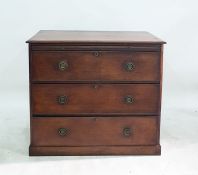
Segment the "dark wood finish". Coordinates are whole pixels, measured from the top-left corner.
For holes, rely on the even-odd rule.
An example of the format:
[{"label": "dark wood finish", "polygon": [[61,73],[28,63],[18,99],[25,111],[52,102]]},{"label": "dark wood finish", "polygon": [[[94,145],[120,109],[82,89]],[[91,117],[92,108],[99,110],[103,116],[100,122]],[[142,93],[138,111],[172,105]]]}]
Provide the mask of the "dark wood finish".
[{"label": "dark wood finish", "polygon": [[89,43],[82,45],[84,44],[79,45],[79,43],[57,43],[59,44],[48,43],[42,44],[44,43],[31,43],[31,47],[32,51],[83,51],[98,51],[102,50],[109,51],[123,51],[148,52],[160,52],[161,48],[159,44],[146,44],[140,43],[136,44],[132,43],[122,43],[122,45],[119,43]]},{"label": "dark wood finish", "polygon": [[[162,96],[162,90],[163,80],[162,82],[163,78],[163,50],[164,46],[162,44],[160,52],[161,53],[160,58],[160,96],[159,105],[160,103],[159,110],[161,116],[161,110]],[[157,120],[158,132],[157,131],[158,135],[158,142],[160,145],[160,126],[161,118],[160,116]]]},{"label": "dark wood finish", "polygon": [[[157,132],[156,117],[46,117],[44,118],[36,118],[32,119],[32,127],[33,131],[32,140],[32,146],[36,145],[37,146],[91,146],[114,145],[156,145],[157,141]],[[58,132],[60,128],[66,128],[68,133],[62,137]],[[126,127],[130,128],[131,132],[129,136],[125,136],[123,132]]]},{"label": "dark wood finish", "polygon": [[34,146],[30,146],[29,151],[30,156],[84,156],[91,155],[89,156],[98,155],[161,155],[161,147],[160,145],[146,146],[139,145],[137,146],[77,146],[57,147],[53,147],[49,146],[45,147],[45,146],[40,147]]},{"label": "dark wood finish", "polygon": [[[31,141],[29,152],[30,156],[65,155],[161,155],[160,136],[160,118],[162,89],[163,45],[165,42],[147,32],[97,32],[75,31],[41,31],[26,42],[29,43],[30,97],[30,137]],[[129,61],[135,63],[135,69],[129,72],[125,70],[123,65]],[[59,61],[66,61],[69,68],[61,72],[57,68]],[[126,103],[123,96],[131,96],[135,97],[134,103]],[[68,98],[57,98],[57,94],[59,96],[65,95]],[[127,98],[128,102],[133,99]],[[96,51],[100,54],[97,57]]]},{"label": "dark wood finish", "polygon": [[[119,51],[69,51],[65,52],[55,51],[51,52],[41,51],[34,51],[32,54],[33,59],[32,62],[32,76],[33,81],[69,81],[73,80],[83,81],[87,80],[88,81],[98,80],[109,81],[151,81],[155,82],[160,80],[160,53],[156,52],[141,52]],[[65,70],[59,70],[58,64],[63,61],[69,65]],[[133,63],[135,67],[133,70],[129,71],[126,68],[127,63]]]},{"label": "dark wood finish", "polygon": [[[32,92],[33,114],[70,114],[93,113],[130,113],[134,114],[141,113],[154,113],[157,115],[159,112],[159,98],[160,86],[157,84],[94,84],[34,84],[32,87]],[[65,104],[58,104],[58,96],[66,96],[67,100]],[[131,103],[125,103],[125,96],[131,96],[135,100]]]},{"label": "dark wood finish", "polygon": [[56,44],[63,43],[76,43],[80,44],[85,43],[85,44],[92,43],[143,43],[147,43],[164,44],[165,42],[148,32],[142,31],[141,32],[137,31],[124,31],[126,32],[118,31],[102,31],[104,32],[98,31],[66,31],[46,30],[42,30],[37,33],[37,34],[27,41],[27,43],[58,43]]}]

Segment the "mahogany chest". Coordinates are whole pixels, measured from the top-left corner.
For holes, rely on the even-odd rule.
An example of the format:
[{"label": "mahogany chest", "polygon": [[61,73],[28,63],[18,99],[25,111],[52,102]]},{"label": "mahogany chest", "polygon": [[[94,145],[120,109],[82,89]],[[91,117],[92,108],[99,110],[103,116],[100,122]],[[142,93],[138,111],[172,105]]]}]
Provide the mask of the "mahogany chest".
[{"label": "mahogany chest", "polygon": [[162,75],[163,45],[165,42],[147,32],[114,32],[80,31],[40,31],[27,42],[29,43],[30,97],[30,129],[31,141],[29,149],[30,156],[51,155],[158,155],[161,153],[160,140],[160,113],[161,109]]}]

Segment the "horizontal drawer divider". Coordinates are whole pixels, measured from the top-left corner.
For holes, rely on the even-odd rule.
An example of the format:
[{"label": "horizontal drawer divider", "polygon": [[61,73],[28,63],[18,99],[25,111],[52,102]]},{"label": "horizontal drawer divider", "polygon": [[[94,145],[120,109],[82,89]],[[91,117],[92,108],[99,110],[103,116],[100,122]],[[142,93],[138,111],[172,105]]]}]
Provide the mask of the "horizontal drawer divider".
[{"label": "horizontal drawer divider", "polygon": [[151,113],[138,113],[140,114],[135,113],[131,114],[132,113],[84,113],[76,114],[72,113],[74,114],[32,114],[33,117],[101,117],[99,116],[104,117],[109,117],[114,116],[112,117],[128,116],[132,116],[130,117],[137,116],[141,117],[148,116],[158,116],[161,114]]},{"label": "horizontal drawer divider", "polygon": [[154,52],[152,51],[160,52],[160,45],[156,45],[138,46],[127,46],[127,44],[124,46],[117,45],[111,46],[105,45],[107,46],[89,46],[91,45],[83,46],[79,46],[81,45],[75,46],[68,46],[64,45],[62,46],[48,45],[44,44],[46,45],[32,45],[31,48],[32,51],[91,51],[95,50],[100,51],[137,51],[141,51]]},{"label": "horizontal drawer divider", "polygon": [[71,145],[67,146],[69,145],[61,146],[37,146],[32,144],[32,145],[29,146],[36,147],[58,147],[56,148],[63,147],[109,147],[113,146],[117,147],[121,146],[128,147],[135,146],[133,147],[138,146],[155,146],[159,144],[147,144],[141,145],[139,144],[135,145],[137,144],[132,145],[128,144],[130,145],[123,145],[121,144],[117,145],[111,144],[113,145],[106,145],[100,144],[102,145],[79,145],[81,146],[75,145]]},{"label": "horizontal drawer divider", "polygon": [[160,84],[160,81],[96,81],[92,80],[90,81],[30,81],[34,84],[93,84],[97,83],[100,84],[98,83],[103,84]]}]

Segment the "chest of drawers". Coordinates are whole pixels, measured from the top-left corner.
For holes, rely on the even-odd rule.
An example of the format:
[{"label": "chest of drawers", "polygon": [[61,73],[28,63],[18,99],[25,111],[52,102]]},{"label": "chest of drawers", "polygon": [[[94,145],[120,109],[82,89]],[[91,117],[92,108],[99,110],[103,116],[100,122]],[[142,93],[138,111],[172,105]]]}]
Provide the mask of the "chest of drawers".
[{"label": "chest of drawers", "polygon": [[161,152],[160,141],[160,114],[161,108],[162,74],[163,44],[166,43],[147,32],[99,32],[77,31],[40,31],[28,41],[29,45],[30,97],[30,129],[31,141],[29,149],[30,156],[43,155],[159,155]]}]

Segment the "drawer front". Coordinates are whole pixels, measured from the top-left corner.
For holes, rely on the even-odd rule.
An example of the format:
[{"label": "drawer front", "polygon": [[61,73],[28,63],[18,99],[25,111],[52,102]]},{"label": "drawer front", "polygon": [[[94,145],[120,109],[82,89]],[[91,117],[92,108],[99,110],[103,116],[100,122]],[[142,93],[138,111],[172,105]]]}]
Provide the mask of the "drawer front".
[{"label": "drawer front", "polygon": [[32,51],[32,80],[35,81],[91,81],[95,80],[110,81],[160,81],[160,52],[149,52],[115,51],[101,51],[97,52],[91,51]]},{"label": "drawer front", "polygon": [[40,117],[32,119],[32,128],[31,146],[73,146],[106,145],[156,145],[157,141],[157,119],[154,117],[150,117],[145,117],[84,117],[52,117],[40,118]]},{"label": "drawer front", "polygon": [[34,114],[75,114],[100,113],[98,114],[107,113],[117,113],[115,114],[124,113],[143,114],[147,113],[150,115],[158,114],[159,104],[160,84],[32,84],[32,109]]}]

